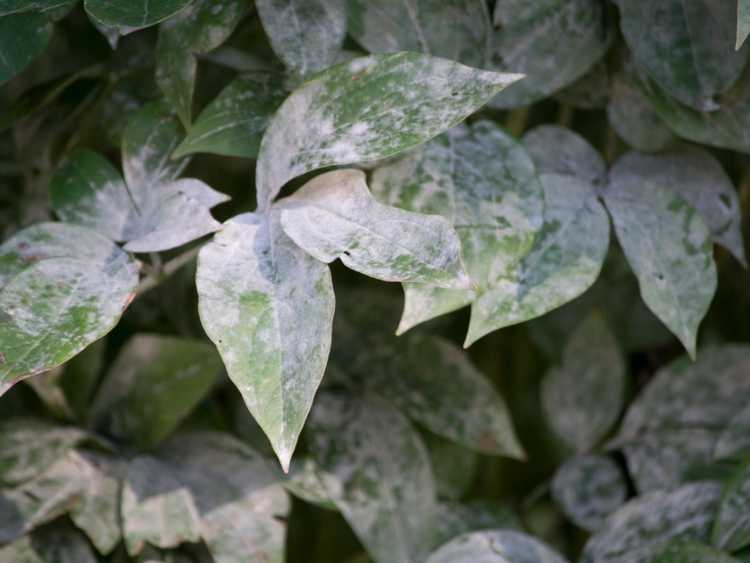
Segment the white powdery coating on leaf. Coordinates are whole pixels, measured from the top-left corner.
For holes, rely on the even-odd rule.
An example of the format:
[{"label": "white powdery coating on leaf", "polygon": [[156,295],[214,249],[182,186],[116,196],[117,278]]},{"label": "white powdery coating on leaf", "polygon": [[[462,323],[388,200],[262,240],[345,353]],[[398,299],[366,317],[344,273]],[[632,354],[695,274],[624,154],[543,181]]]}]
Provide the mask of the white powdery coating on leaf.
[{"label": "white powdery coating on leaf", "polygon": [[426,563],[567,563],[564,559],[549,547],[535,538],[524,533],[510,530],[489,530],[468,533],[460,536],[441,547],[428,558]]}]

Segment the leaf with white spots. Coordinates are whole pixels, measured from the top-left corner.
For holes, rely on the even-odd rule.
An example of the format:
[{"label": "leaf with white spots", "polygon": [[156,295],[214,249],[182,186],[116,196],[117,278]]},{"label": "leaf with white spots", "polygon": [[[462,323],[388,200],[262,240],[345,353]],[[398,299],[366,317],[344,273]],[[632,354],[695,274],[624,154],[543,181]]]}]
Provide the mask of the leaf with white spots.
[{"label": "leaf with white spots", "polygon": [[429,556],[425,563],[566,563],[565,559],[545,544],[531,536],[521,532],[510,530],[488,530],[465,534],[456,538],[441,547]]},{"label": "leaf with white spots", "polygon": [[[412,211],[441,214],[452,222],[461,239],[462,251],[469,276],[479,291],[490,291],[505,278],[512,276],[518,264],[531,248],[535,237],[541,226],[544,205],[542,188],[535,174],[533,163],[522,146],[498,126],[488,121],[481,121],[469,126],[458,126],[399,161],[379,167],[372,176],[373,192],[380,201]],[[402,333],[417,324],[472,303],[476,296],[474,291],[443,290],[425,286],[409,284],[405,286],[406,302],[398,332]]]},{"label": "leaf with white spots", "polygon": [[492,29],[487,6],[480,0],[381,0],[376,3],[365,0],[347,0],[349,33],[358,43],[371,53],[388,53],[400,51],[416,51],[457,61],[470,66],[481,68],[486,67],[489,53],[489,45]]},{"label": "leaf with white spots", "polygon": [[508,89],[491,102],[491,106],[503,109],[528,105],[554,93],[571,84],[584,75],[606,52],[611,41],[612,33],[606,23],[603,5],[591,0],[546,0],[542,2],[529,2],[525,0],[498,0],[495,5],[494,18],[495,28],[491,51],[491,68],[500,71],[525,73],[527,78]]},{"label": "leaf with white spots", "polygon": [[572,458],[564,463],[556,472],[551,487],[552,497],[572,522],[585,530],[592,532],[600,528],[607,517],[625,503],[628,493],[624,474],[618,465],[610,458],[598,455],[586,455]]},{"label": "leaf with white spots", "polygon": [[0,368],[0,386],[9,386],[20,380],[60,365],[106,334],[114,327],[133,296],[138,280],[138,266],[134,260],[110,241],[93,231],[73,225],[50,223],[41,223],[19,232],[0,246]]},{"label": "leaf with white spots", "polygon": [[730,552],[734,552],[750,545],[750,463],[745,462],[726,483],[717,514],[712,533],[712,544],[718,548]]},{"label": "leaf with white spots", "polygon": [[719,500],[721,489],[720,485],[710,482],[700,482],[687,485],[670,492],[653,492],[630,501],[608,518],[603,527],[586,543],[581,563],[646,563],[672,540],[693,540],[704,542],[708,540]]},{"label": "leaf with white spots", "polygon": [[299,246],[315,258],[327,264],[339,258],[348,268],[385,281],[418,282],[443,287],[464,288],[471,287],[461,261],[459,239],[449,222],[442,217],[409,212],[378,203],[371,195],[365,181],[365,175],[361,170],[345,169],[321,174],[307,183],[291,196],[284,199],[279,203],[281,225],[288,236]]},{"label": "leaf with white spots", "polygon": [[542,381],[541,390],[542,405],[547,418],[558,435],[570,446],[580,453],[589,451],[601,440],[617,421],[625,400],[627,370],[617,342],[606,321],[599,313],[593,313],[583,321],[570,338],[564,351],[561,364],[550,371]]},{"label": "leaf with white spots", "polygon": [[167,20],[159,27],[159,36],[156,48],[156,82],[184,125],[189,129],[192,118],[193,96],[197,70],[196,55],[203,55],[217,48],[228,38],[247,11],[247,3],[242,0],[223,0],[219,2],[208,0],[192,0],[191,4],[174,17]]},{"label": "leaf with white spots", "polygon": [[328,166],[377,160],[405,151],[428,140],[460,122],[509,84],[519,79],[521,75],[496,73],[478,70],[448,60],[410,52],[358,58],[326,70],[304,84],[287,98],[271,121],[262,141],[257,165],[256,176],[259,210],[267,209],[284,185],[290,180],[305,173]]},{"label": "leaf with white spots", "polygon": [[714,455],[716,459],[726,458],[746,452],[750,453],[750,404],[748,406],[738,411],[732,418],[716,442]]},{"label": "leaf with white spots", "polygon": [[310,418],[308,441],[320,469],[320,477],[333,502],[353,529],[373,559],[393,563],[411,563],[424,557],[432,541],[436,505],[434,484],[428,455],[417,433],[397,410],[379,399],[323,394],[317,400]]},{"label": "leaf with white spots", "polygon": [[91,548],[82,535],[70,527],[60,527],[46,528],[35,532],[5,546],[0,547],[0,563],[96,563],[97,559]]},{"label": "leaf with white spots", "polygon": [[545,199],[544,224],[530,252],[523,259],[511,277],[499,280],[497,284],[478,296],[472,305],[472,314],[466,341],[467,346],[492,331],[540,316],[576,298],[593,285],[600,273],[609,245],[609,222],[605,209],[599,201],[592,185],[573,176],[546,174],[540,177]]},{"label": "leaf with white spots", "polygon": [[628,410],[619,432],[610,445],[623,448],[629,469],[639,492],[673,488],[683,482],[691,466],[709,465],[714,458],[714,451],[724,431],[747,405],[747,397],[750,392],[750,381],[745,375],[750,372],[750,347],[727,345],[703,350],[695,363],[684,357],[661,369]]},{"label": "leaf with white spots", "polygon": [[218,348],[230,377],[240,391],[250,412],[267,435],[284,469],[288,469],[290,459],[326,365],[331,341],[334,296],[330,272],[327,266],[316,260],[294,244],[282,231],[276,211],[265,215],[245,214],[229,220],[211,242],[201,249],[196,277],[201,321],[209,337]]},{"label": "leaf with white spots", "polygon": [[96,21],[118,29],[119,33],[123,34],[156,24],[178,13],[194,0],[129,0],[125,2],[118,0],[85,0],[85,8],[90,17]]},{"label": "leaf with white spots", "polygon": [[336,506],[331,500],[321,480],[319,468],[312,458],[294,459],[291,464],[289,473],[283,484],[286,490],[296,497],[305,501],[330,510],[336,510]]},{"label": "leaf with white spots", "polygon": [[143,449],[150,449],[169,435],[211,389],[221,370],[221,360],[211,344],[201,340],[155,335],[140,334],[131,338],[119,352],[100,387],[91,409],[91,420],[98,429],[121,441],[128,441]]},{"label": "leaf with white spots", "polygon": [[262,135],[271,118],[286,97],[287,93],[280,75],[257,72],[236,78],[202,111],[190,128],[186,137],[173,153],[176,158],[198,152],[250,158],[257,158]]},{"label": "leaf with white spots", "polygon": [[256,6],[260,19],[274,51],[292,74],[301,77],[307,77],[328,67],[334,63],[341,49],[346,33],[346,12],[344,0],[256,0]]},{"label": "leaf with white spots", "polygon": [[0,15],[0,63],[0,85],[8,81],[20,72],[44,51],[52,36],[53,25],[44,14],[35,12],[26,13],[12,13],[8,15]]},{"label": "leaf with white spots", "polygon": [[604,200],[613,220],[617,236],[629,263],[639,281],[642,298],[649,307],[680,340],[691,356],[695,356],[698,326],[706,313],[716,291],[717,275],[713,257],[711,233],[697,210],[685,199],[661,182],[649,182],[648,176],[634,171],[629,163],[631,156],[627,155],[616,162],[610,172],[610,183],[604,191]]},{"label": "leaf with white spots", "polygon": [[746,264],[745,252],[741,229],[742,220],[739,200],[735,187],[717,159],[711,153],[696,147],[684,147],[653,155],[634,152],[628,153],[619,160],[617,166],[618,181],[633,182],[637,181],[647,189],[649,185],[667,188],[687,201],[698,211],[710,231],[715,242],[727,248],[741,263]]},{"label": "leaf with white spots", "polygon": [[620,27],[636,63],[647,71],[671,96],[700,111],[710,111],[718,108],[717,97],[728,89],[739,77],[748,59],[749,49],[734,50],[735,12],[733,2],[667,0],[659,2],[648,0],[628,0],[620,3]]}]

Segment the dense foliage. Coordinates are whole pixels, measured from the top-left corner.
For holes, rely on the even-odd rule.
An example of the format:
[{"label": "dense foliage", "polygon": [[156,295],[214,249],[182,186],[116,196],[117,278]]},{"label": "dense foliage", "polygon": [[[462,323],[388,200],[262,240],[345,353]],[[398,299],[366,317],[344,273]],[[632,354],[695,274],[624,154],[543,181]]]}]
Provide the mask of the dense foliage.
[{"label": "dense foliage", "polygon": [[565,563],[750,563],[750,294],[744,238],[750,203],[750,60],[750,0],[24,0],[0,0],[0,563],[283,563]]}]

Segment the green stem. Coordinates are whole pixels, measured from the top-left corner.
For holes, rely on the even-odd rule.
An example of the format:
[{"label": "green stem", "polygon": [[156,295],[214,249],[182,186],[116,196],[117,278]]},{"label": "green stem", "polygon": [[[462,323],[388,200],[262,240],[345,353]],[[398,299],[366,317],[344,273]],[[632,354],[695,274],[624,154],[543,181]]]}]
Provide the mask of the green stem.
[{"label": "green stem", "polygon": [[514,110],[509,114],[505,124],[505,127],[512,136],[516,137],[520,137],[525,130],[529,115],[530,108],[526,106]]}]

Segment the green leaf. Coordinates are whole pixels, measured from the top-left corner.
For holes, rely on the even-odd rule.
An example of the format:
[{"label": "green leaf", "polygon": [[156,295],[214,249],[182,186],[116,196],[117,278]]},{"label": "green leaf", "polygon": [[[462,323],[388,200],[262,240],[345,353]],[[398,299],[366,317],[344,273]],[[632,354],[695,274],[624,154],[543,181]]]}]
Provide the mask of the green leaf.
[{"label": "green leaf", "polygon": [[746,406],[735,414],[716,441],[714,457],[717,459],[727,458],[750,450],[750,406]]},{"label": "green leaf", "polygon": [[590,532],[598,530],[603,524],[608,515],[612,513],[625,503],[628,495],[627,486],[623,472],[617,464],[609,458],[601,455],[585,455],[571,458],[556,471],[551,488],[552,497],[569,519],[578,526]]},{"label": "green leaf", "polygon": [[[437,138],[405,158],[377,169],[373,175],[373,191],[381,201],[413,211],[440,214],[452,221],[461,239],[462,252],[471,280],[480,291],[490,291],[512,274],[520,261],[531,249],[535,236],[541,227],[544,202],[542,187],[536,177],[533,164],[521,145],[498,126],[488,121],[479,121],[470,127],[460,126]],[[417,324],[464,306],[475,299],[477,293],[469,291],[444,290],[426,286],[409,284],[405,286],[406,302],[398,332],[402,333]]]},{"label": "green leaf", "polygon": [[750,500],[750,463],[745,462],[725,485],[712,533],[712,544],[718,548],[730,552],[737,551],[750,545]]},{"label": "green leaf", "polygon": [[618,76],[613,79],[610,101],[607,106],[607,114],[609,122],[620,138],[633,148],[649,152],[657,151],[665,148],[675,141],[674,135],[667,125],[640,91],[637,86],[623,76]]},{"label": "green leaf", "polygon": [[0,548],[0,563],[97,563],[97,558],[83,536],[68,526],[42,529]]},{"label": "green leaf", "polygon": [[664,549],[660,550],[656,556],[648,561],[651,563],[740,563],[740,561],[732,557],[727,554],[701,543],[693,541],[683,541],[677,540],[666,545]]},{"label": "green leaf", "polygon": [[732,421],[747,405],[746,397],[750,390],[750,382],[746,376],[750,369],[750,350],[746,346],[725,346],[705,349],[694,364],[683,358],[661,369],[628,410],[619,433],[610,446],[622,447],[628,462],[629,469],[638,490],[642,492],[679,486],[692,466],[706,465],[713,461],[718,439]]},{"label": "green leaf", "polygon": [[264,29],[276,54],[280,58],[291,73],[299,77],[307,77],[328,67],[336,60],[346,35],[346,13],[344,0],[256,0],[256,7]]},{"label": "green leaf", "polygon": [[501,74],[477,70],[446,60],[415,53],[405,52],[359,58],[330,68],[304,84],[287,98],[271,121],[261,144],[256,173],[259,209],[266,209],[284,185],[293,178],[322,167],[381,159],[404,151],[426,141],[461,121],[507,85],[519,79],[519,75]]},{"label": "green leaf", "polygon": [[156,52],[156,83],[184,125],[189,129],[192,119],[193,97],[197,68],[197,61],[195,55],[203,55],[218,47],[226,41],[247,11],[247,4],[241,0],[225,0],[218,2],[207,0],[193,0],[191,4],[174,17],[166,21],[160,26]]},{"label": "green leaf", "polygon": [[547,174],[540,177],[545,199],[544,224],[529,254],[525,256],[511,277],[499,280],[497,284],[479,296],[472,306],[472,315],[466,341],[467,346],[494,330],[540,316],[576,298],[589,288],[599,276],[609,244],[609,224],[605,209],[599,201],[592,185],[572,176]]},{"label": "green leaf", "polygon": [[33,12],[27,13],[13,13],[9,15],[0,15],[0,52],[2,56],[0,60],[0,84],[7,82],[22,70],[44,51],[52,36],[52,25],[43,13]]},{"label": "green leaf", "polygon": [[277,212],[267,215],[243,214],[228,221],[212,242],[201,248],[196,279],[201,320],[209,337],[218,348],[230,377],[240,391],[250,412],[266,433],[284,469],[288,469],[291,456],[325,368],[329,351],[334,304],[334,295],[329,268],[296,246],[282,231]]},{"label": "green leaf", "polygon": [[106,345],[106,340],[99,340],[88,347],[68,362],[64,367],[61,384],[66,401],[70,406],[76,416],[80,420],[85,420],[90,408],[90,402],[96,389],[103,364]]},{"label": "green leaf", "polygon": [[706,313],[716,290],[717,276],[713,256],[710,232],[700,215],[689,203],[657,179],[652,179],[647,171],[632,170],[629,154],[615,163],[610,172],[610,182],[604,193],[604,200],[613,220],[618,239],[632,268],[638,279],[643,299],[649,307],[680,340],[691,356],[695,356],[698,325]]},{"label": "green leaf", "polygon": [[209,343],[200,340],[153,335],[140,334],[131,338],[123,347],[114,361],[100,387],[92,407],[91,419],[96,427],[121,441],[128,441],[145,450],[155,446],[170,434],[212,388],[221,370],[220,358]]},{"label": "green leaf", "polygon": [[618,180],[627,182],[636,181],[645,186],[640,189],[650,189],[650,185],[667,188],[684,199],[696,209],[709,229],[714,241],[728,249],[742,264],[747,265],[741,228],[742,219],[739,200],[735,187],[717,159],[711,153],[696,147],[683,147],[654,155],[632,152],[625,155],[618,162],[616,172]]},{"label": "green leaf", "polygon": [[78,226],[52,223],[42,223],[21,231],[0,246],[0,381],[0,395],[4,386],[9,386],[22,379],[60,365],[109,332],[115,325],[132,298],[138,281],[138,267],[135,261],[110,241],[92,231]]},{"label": "green leaf", "polygon": [[737,32],[735,49],[739,50],[750,32],[750,2],[747,0],[737,0]]},{"label": "green leaf", "polygon": [[85,0],[85,9],[92,18],[97,21],[119,29],[120,34],[128,33],[132,31],[153,25],[176,14],[190,4],[194,0],[129,0],[125,2],[118,0]]},{"label": "green leaf", "polygon": [[449,222],[442,217],[413,213],[380,204],[371,195],[365,182],[365,175],[361,170],[345,169],[321,174],[308,182],[292,195],[279,202],[281,225],[287,235],[300,247],[321,262],[330,263],[338,258],[349,268],[384,281],[419,282],[443,287],[464,288],[471,286],[461,263],[459,239]]},{"label": "green leaf", "polygon": [[654,492],[637,498],[629,502],[608,518],[604,526],[586,543],[581,563],[647,563],[669,542],[677,539],[703,541],[708,539],[720,494],[720,485],[710,482],[701,482],[686,485],[671,492]]},{"label": "green leaf", "polygon": [[522,531],[523,526],[518,515],[508,505],[492,501],[474,500],[462,504],[441,502],[438,506],[437,539],[435,545],[441,545],[463,534],[482,530],[505,529]]},{"label": "green leaf", "polygon": [[611,30],[605,26],[604,8],[600,3],[589,0],[552,0],[530,3],[524,0],[498,0],[495,5],[494,18],[495,27],[491,55],[491,68],[499,71],[520,72],[527,75],[525,79],[509,88],[491,102],[491,106],[504,109],[531,104],[573,83],[587,72],[607,51],[612,35]]},{"label": "green leaf", "polygon": [[361,45],[371,53],[389,53],[399,51],[416,51],[460,62],[464,64],[480,68],[486,67],[489,53],[489,44],[492,28],[487,8],[484,2],[473,0],[421,0],[406,2],[395,0],[382,0],[376,3],[359,0],[347,0],[349,34]]},{"label": "green leaf", "polygon": [[710,111],[718,108],[718,95],[724,92],[737,80],[747,61],[750,50],[735,51],[733,41],[735,22],[735,11],[731,1],[717,3],[701,1],[685,3],[680,0],[653,2],[649,0],[620,1],[620,27],[636,63],[647,71],[671,96],[700,111]]},{"label": "green leaf", "polygon": [[173,153],[175,159],[198,151],[229,156],[256,158],[263,133],[271,118],[287,95],[280,75],[257,72],[235,79],[204,109],[190,128],[186,137]]},{"label": "green leaf", "polygon": [[429,556],[425,563],[567,563],[564,559],[549,547],[533,537],[521,532],[510,530],[489,530],[465,534],[456,538],[443,546]]},{"label": "green leaf", "polygon": [[350,396],[321,394],[310,416],[309,436],[314,456],[319,465],[321,479],[330,497],[374,560],[396,563],[410,563],[423,557],[431,545],[436,505],[434,484],[428,455],[418,435],[399,412],[380,400]]},{"label": "green leaf", "polygon": [[590,451],[606,434],[618,419],[625,400],[627,370],[625,362],[616,340],[603,316],[595,311],[585,319],[571,336],[564,351],[561,365],[552,369],[542,381],[541,390],[542,405],[547,418],[558,435],[570,446],[580,453]]},{"label": "green leaf", "polygon": [[0,0],[0,16],[18,13],[31,12],[49,12],[66,8],[78,0]]},{"label": "green leaf", "polygon": [[441,437],[431,432],[422,432],[421,435],[429,455],[438,498],[447,501],[457,501],[467,493],[475,478],[479,458],[476,453],[450,440]]}]

